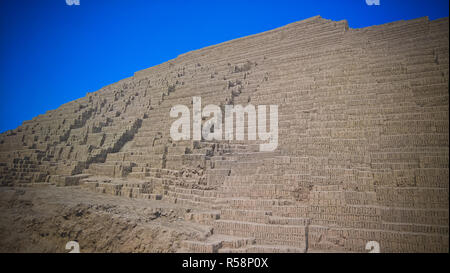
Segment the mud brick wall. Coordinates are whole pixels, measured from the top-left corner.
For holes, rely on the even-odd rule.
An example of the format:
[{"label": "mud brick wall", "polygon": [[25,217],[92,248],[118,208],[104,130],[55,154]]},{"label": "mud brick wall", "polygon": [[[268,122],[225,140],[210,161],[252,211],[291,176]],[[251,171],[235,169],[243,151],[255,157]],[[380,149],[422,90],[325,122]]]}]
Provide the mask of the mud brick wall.
[{"label": "mud brick wall", "polygon": [[[276,29],[190,52],[162,64],[137,72],[132,76],[27,121],[17,128],[0,134],[0,184],[5,185],[70,184],[85,183],[86,188],[109,194],[140,198],[152,198],[194,206],[206,210],[206,214],[188,218],[210,224],[216,234],[254,238],[254,245],[241,251],[317,250],[322,251],[365,251],[367,241],[379,241],[382,252],[448,252],[449,147],[448,92],[449,67],[448,17],[432,21],[422,18],[357,29],[349,28],[346,21],[335,22],[317,16]],[[194,96],[202,97],[202,105],[252,104],[279,105],[279,145],[274,152],[259,152],[257,141],[173,141],[170,137],[170,108],[180,103],[190,107]],[[188,242],[185,246],[193,251],[219,251],[223,243]]]}]

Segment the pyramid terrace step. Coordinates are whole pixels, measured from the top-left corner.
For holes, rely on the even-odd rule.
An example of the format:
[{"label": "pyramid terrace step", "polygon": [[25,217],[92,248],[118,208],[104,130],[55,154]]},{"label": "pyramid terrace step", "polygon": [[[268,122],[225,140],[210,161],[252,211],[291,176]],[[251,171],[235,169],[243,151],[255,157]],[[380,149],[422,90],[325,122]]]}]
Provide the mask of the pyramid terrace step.
[{"label": "pyramid terrace step", "polygon": [[[256,186],[254,187],[238,187],[222,188],[223,191],[221,191],[217,194],[222,198],[238,198],[242,197],[253,198],[289,198],[293,196],[292,191],[276,189],[266,189]],[[301,196],[308,197],[306,193]]]},{"label": "pyramid terrace step", "polygon": [[197,208],[216,210],[221,209],[221,205],[219,204],[202,202],[198,201],[193,201],[189,199],[183,199],[165,195],[162,197],[162,201],[163,200],[177,204],[185,205],[190,207]]},{"label": "pyramid terrace step", "polygon": [[221,247],[221,242],[211,242],[191,241],[182,241],[181,246],[181,247],[185,249],[189,252],[196,253],[217,253],[218,251]]},{"label": "pyramid terrace step", "polygon": [[231,170],[229,169],[221,169],[216,168],[212,169],[209,169],[207,173],[207,175],[216,176],[229,176],[231,172]]},{"label": "pyramid terrace step", "polygon": [[245,221],[259,223],[268,223],[269,219],[269,218],[272,214],[272,211],[250,210],[228,209],[222,209],[220,215],[220,219],[224,220]]},{"label": "pyramid terrace step", "polygon": [[283,225],[290,225],[294,226],[297,225],[301,226],[305,226],[309,225],[310,221],[310,219],[308,218],[300,218],[286,217],[274,216],[270,216],[269,219],[268,223],[270,224]]},{"label": "pyramid terrace step", "polygon": [[220,212],[218,211],[208,211],[206,212],[197,212],[187,213],[185,216],[185,220],[190,221],[191,221],[203,224],[211,225],[215,220],[220,219]]},{"label": "pyramid terrace step", "polygon": [[224,235],[216,235],[214,234],[206,239],[205,241],[182,241],[182,247],[186,248],[189,252],[200,253],[213,253],[222,252],[221,249],[225,249],[236,250],[250,246],[251,246],[255,243],[255,239],[251,238],[246,238]]},{"label": "pyramid terrace step", "polygon": [[293,204],[294,202],[292,200],[284,199],[260,199],[240,198],[224,198],[224,199],[231,207],[236,208],[269,208],[275,206],[288,206]]},{"label": "pyramid terrace step", "polygon": [[217,251],[220,253],[306,253],[307,249],[304,247],[301,248],[297,247],[292,247],[281,245],[262,245],[257,244],[253,245],[241,248],[221,248]]},{"label": "pyramid terrace step", "polygon": [[230,169],[237,164],[238,164],[238,161],[236,160],[214,160],[214,168],[221,169]]},{"label": "pyramid terrace step", "polygon": [[284,184],[280,183],[276,184],[270,183],[259,183],[255,181],[256,182],[244,184],[235,184],[227,183],[220,187],[220,189],[226,192],[241,192],[254,191],[252,190],[259,191],[270,191],[275,192],[279,191],[280,193],[283,192],[290,192],[294,191],[297,187],[298,184]]},{"label": "pyramid terrace step", "polygon": [[216,197],[217,193],[215,190],[206,190],[198,189],[186,188],[182,188],[174,186],[169,186],[169,191],[171,191],[175,193],[190,194],[203,197]]},{"label": "pyramid terrace step", "polygon": [[243,175],[229,176],[225,178],[223,185],[224,187],[243,186],[243,187],[247,186],[268,185],[282,185],[284,181],[289,179],[281,179],[284,177],[278,177],[272,174],[252,174],[250,175]]},{"label": "pyramid terrace step", "polygon": [[79,185],[82,180],[90,176],[89,174],[77,174],[79,175],[67,176],[61,176],[61,178],[56,181],[56,185],[59,186],[74,186]]},{"label": "pyramid terrace step", "polygon": [[205,197],[192,194],[179,193],[170,191],[166,191],[166,196],[175,198],[180,199],[190,200],[195,202],[210,203],[215,203],[217,199],[214,197]]},{"label": "pyramid terrace step", "polygon": [[275,225],[256,223],[236,221],[226,220],[216,220],[214,223],[214,234],[223,234],[237,236],[251,237],[255,238],[257,244],[264,244],[287,245],[302,248],[306,247],[306,226],[290,225]]}]

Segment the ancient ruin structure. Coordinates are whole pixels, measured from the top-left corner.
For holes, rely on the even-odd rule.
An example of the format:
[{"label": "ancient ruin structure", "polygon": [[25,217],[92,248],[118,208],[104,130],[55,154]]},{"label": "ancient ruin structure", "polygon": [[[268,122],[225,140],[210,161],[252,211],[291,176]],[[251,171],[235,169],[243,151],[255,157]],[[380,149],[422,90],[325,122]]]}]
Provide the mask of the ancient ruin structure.
[{"label": "ancient ruin structure", "polygon": [[[137,72],[132,76],[52,110],[0,135],[0,183],[5,186],[33,186],[38,185],[75,186],[106,194],[171,202],[198,209],[185,215],[187,220],[212,227],[212,235],[201,240],[184,240],[179,251],[208,252],[284,252],[343,251],[366,252],[367,241],[378,241],[382,252],[449,252],[449,228],[449,100],[449,32],[448,18],[433,20],[421,18],[358,29],[349,28],[346,21],[331,21],[317,16],[276,29],[189,52],[162,64]],[[193,96],[201,97],[203,104],[279,105],[279,144],[274,152],[260,152],[257,141],[173,141],[170,137],[170,126],[174,119],[169,116],[170,108],[176,104],[191,105]]]}]

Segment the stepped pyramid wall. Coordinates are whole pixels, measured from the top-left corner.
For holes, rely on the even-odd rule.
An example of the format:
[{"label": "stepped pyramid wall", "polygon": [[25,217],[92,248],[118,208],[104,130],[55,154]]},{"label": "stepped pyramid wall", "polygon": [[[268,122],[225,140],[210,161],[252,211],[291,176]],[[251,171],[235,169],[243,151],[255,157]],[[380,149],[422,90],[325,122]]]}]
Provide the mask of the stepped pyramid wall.
[{"label": "stepped pyramid wall", "polygon": [[[346,21],[332,21],[316,16],[277,29],[189,52],[163,64],[137,72],[132,76],[52,110],[0,135],[0,183],[5,186],[79,186],[100,193],[173,202],[202,209],[186,215],[186,219],[213,228],[211,236],[201,241],[184,241],[182,251],[209,252],[276,252],[343,251],[364,252],[367,241],[378,241],[382,252],[448,252],[449,207],[449,101],[449,65],[448,18],[432,20],[421,18],[359,29],[349,28]],[[274,152],[259,152],[259,141],[173,141],[170,137],[170,108],[177,104],[191,105],[193,96],[201,97],[203,104],[279,105],[279,144]]]}]

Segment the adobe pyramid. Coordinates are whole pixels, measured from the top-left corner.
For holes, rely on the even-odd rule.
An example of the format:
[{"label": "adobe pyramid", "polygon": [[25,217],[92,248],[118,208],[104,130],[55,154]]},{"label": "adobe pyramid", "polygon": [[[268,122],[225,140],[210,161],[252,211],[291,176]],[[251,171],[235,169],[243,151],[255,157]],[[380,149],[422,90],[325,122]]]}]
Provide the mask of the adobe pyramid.
[{"label": "adobe pyramid", "polygon": [[[158,200],[202,209],[185,215],[187,220],[210,226],[213,232],[208,238],[184,241],[179,251],[210,252],[281,252],[346,251],[364,252],[368,241],[379,241],[383,252],[448,252],[449,149],[449,27],[447,18],[432,21],[422,18],[357,29],[350,29],[346,21],[337,22],[317,16],[276,29],[189,52],[163,64],[136,72],[133,76],[63,105],[0,135],[0,183],[5,186],[80,186],[88,190],[114,195]],[[170,107],[179,104],[190,106],[195,95],[202,98],[202,104],[279,105],[279,145],[274,152],[260,152],[256,141],[171,141],[170,126],[174,119],[169,116]]]}]

